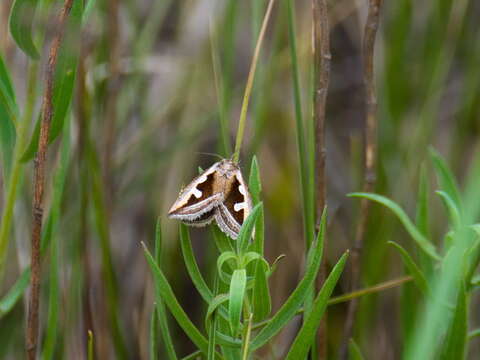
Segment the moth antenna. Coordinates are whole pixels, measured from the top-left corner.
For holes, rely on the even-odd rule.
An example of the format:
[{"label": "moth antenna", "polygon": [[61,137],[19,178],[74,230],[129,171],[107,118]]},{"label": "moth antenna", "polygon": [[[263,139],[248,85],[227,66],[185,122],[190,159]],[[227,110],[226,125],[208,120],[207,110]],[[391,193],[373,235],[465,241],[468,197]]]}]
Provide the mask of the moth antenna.
[{"label": "moth antenna", "polygon": [[224,159],[221,155],[213,153],[203,152],[197,152],[197,154],[206,155],[213,156],[218,158],[222,160],[223,159]]}]

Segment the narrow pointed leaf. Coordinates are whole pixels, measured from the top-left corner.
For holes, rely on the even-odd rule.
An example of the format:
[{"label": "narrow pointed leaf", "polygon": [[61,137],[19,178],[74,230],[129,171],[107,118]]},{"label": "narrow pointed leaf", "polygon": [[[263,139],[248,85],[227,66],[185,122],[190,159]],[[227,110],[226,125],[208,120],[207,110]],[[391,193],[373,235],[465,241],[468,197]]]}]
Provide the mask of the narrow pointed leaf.
[{"label": "narrow pointed leaf", "polygon": [[15,0],[12,7],[9,20],[9,26],[12,37],[25,54],[26,54],[31,58],[35,60],[39,59],[39,54],[33,41],[32,34],[32,25],[34,21],[36,9],[39,0]]},{"label": "narrow pointed leaf", "polygon": [[436,172],[439,184],[441,190],[447,193],[451,198],[461,213],[462,211],[462,203],[460,194],[458,186],[452,172],[445,161],[438,152],[437,153],[432,147],[430,150],[430,156]]},{"label": "narrow pointed leaf", "polygon": [[347,196],[354,197],[362,197],[380,203],[388,208],[396,215],[412,238],[425,253],[435,260],[439,260],[441,259],[437,252],[435,248],[423,234],[417,229],[408,216],[400,206],[391,200],[383,196],[375,194],[369,193],[352,193]]},{"label": "narrow pointed leaf", "polygon": [[285,360],[305,359],[314,340],[317,332],[317,329],[328,304],[328,301],[339,278],[344,268],[348,255],[347,251],[340,259],[330,273],[313,303],[310,313],[305,320],[290,349]]},{"label": "narrow pointed leaf", "polygon": [[268,283],[267,273],[268,273],[267,269],[258,261],[255,268],[255,275],[253,293],[252,298],[253,316],[253,320],[256,322],[261,321],[268,317],[271,311],[271,298]]},{"label": "narrow pointed leaf", "polygon": [[400,245],[394,242],[389,241],[388,243],[398,250],[402,258],[404,264],[408,270],[410,274],[414,279],[414,281],[417,286],[422,292],[424,295],[428,295],[429,290],[428,283],[425,276],[405,249]]},{"label": "narrow pointed leaf", "polygon": [[157,300],[163,300],[180,326],[193,343],[205,354],[208,352],[208,341],[194,325],[178,302],[167,280],[162,272],[156,264],[154,259],[144,244],[144,253],[149,266],[157,286],[155,295]]},{"label": "narrow pointed leaf", "polygon": [[254,230],[255,224],[260,213],[262,206],[263,206],[261,202],[254,207],[252,211],[243,224],[240,230],[237,241],[237,253],[239,254],[244,253],[247,249]]},{"label": "narrow pointed leaf", "polygon": [[444,347],[440,359],[445,360],[456,359],[460,360],[465,359],[466,353],[466,347],[468,336],[468,316],[467,295],[463,283],[458,292],[457,301],[452,322],[449,330],[444,341]]},{"label": "narrow pointed leaf", "polygon": [[[260,173],[256,156],[254,156],[252,160],[249,179],[249,187],[252,198],[253,205],[257,205],[260,201],[261,185]],[[263,206],[257,219],[255,226],[255,233],[253,245],[252,249],[257,252],[263,255],[264,251],[264,217]]]},{"label": "narrow pointed leaf", "polygon": [[435,193],[441,197],[446,208],[448,212],[450,221],[452,225],[453,229],[459,229],[461,225],[461,219],[459,211],[454,201],[450,196],[449,194],[444,191],[435,191],[437,192]]},{"label": "narrow pointed leaf", "polygon": [[298,309],[301,307],[310,291],[319,269],[323,251],[323,245],[325,230],[326,215],[323,215],[320,226],[320,230],[317,238],[310,248],[307,258],[307,262],[308,266],[302,279],[296,288],[290,296],[268,323],[255,337],[252,341],[251,345],[251,349],[254,350],[264,345],[284,327],[295,315]]},{"label": "narrow pointed leaf", "polygon": [[240,326],[240,324],[244,298],[246,289],[246,282],[247,282],[245,269],[238,269],[234,271],[231,279],[229,297],[229,317],[231,329],[234,338],[238,333]]},{"label": "narrow pointed leaf", "polygon": [[349,347],[349,351],[350,359],[353,360],[364,360],[364,359],[363,355],[362,355],[359,347],[353,339],[350,339],[348,349]]}]

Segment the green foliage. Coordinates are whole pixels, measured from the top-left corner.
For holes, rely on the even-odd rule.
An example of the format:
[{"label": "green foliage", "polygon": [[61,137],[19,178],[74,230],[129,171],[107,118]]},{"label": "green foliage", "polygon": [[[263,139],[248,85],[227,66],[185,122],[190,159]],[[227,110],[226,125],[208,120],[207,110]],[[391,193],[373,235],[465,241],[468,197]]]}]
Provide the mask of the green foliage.
[{"label": "green foliage", "polygon": [[[60,46],[57,61],[53,83],[53,93],[52,102],[55,110],[52,116],[51,125],[49,135],[49,143],[51,143],[58,137],[62,130],[70,105],[72,99],[79,54],[80,54],[80,38],[83,9],[83,0],[74,0],[70,14],[67,20],[66,29],[63,40]],[[40,131],[40,123],[41,119],[39,117],[29,144],[22,157],[22,161],[29,161],[35,156],[38,146]]]},{"label": "green foliage", "polygon": [[39,59],[39,54],[34,43],[32,31],[33,24],[33,20],[35,17],[36,8],[39,1],[37,0],[15,0],[12,7],[9,20],[10,32],[13,38],[21,49],[30,57],[35,60]]},{"label": "green foliage", "polygon": [[5,185],[8,182],[12,166],[14,149],[16,137],[16,132],[15,125],[18,115],[18,109],[16,103],[15,95],[8,70],[5,65],[2,55],[0,53],[0,155],[3,171],[2,171]]}]

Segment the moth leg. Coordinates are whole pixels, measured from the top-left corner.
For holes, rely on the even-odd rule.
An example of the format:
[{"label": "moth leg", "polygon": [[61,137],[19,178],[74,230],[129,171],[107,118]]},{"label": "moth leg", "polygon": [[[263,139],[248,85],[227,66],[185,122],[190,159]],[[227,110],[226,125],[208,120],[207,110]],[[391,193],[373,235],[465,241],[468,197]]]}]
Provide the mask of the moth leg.
[{"label": "moth leg", "polygon": [[237,239],[241,227],[240,225],[231,214],[225,205],[222,202],[218,207],[215,213],[215,219],[219,227],[222,231],[233,239]]}]

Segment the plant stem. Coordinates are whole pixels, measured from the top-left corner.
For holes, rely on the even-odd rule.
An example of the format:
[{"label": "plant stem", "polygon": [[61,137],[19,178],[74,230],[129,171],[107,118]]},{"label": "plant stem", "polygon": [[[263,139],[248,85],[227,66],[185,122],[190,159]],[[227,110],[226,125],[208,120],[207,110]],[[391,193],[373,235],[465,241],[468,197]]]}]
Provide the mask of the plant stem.
[{"label": "plant stem", "polygon": [[238,162],[245,129],[247,112],[248,108],[249,101],[253,86],[253,82],[257,63],[259,58],[259,54],[270,16],[273,6],[274,0],[270,0],[265,14],[260,32],[255,49],[248,77],[245,91],[243,99],[237,132],[234,154],[233,155],[233,161]]},{"label": "plant stem", "polygon": [[247,321],[248,322],[246,330],[246,333],[244,337],[244,341],[242,355],[242,360],[246,360],[248,359],[249,351],[249,346],[251,334],[252,327],[253,315],[251,312],[250,314]]},{"label": "plant stem", "polygon": [[35,103],[36,94],[38,66],[36,62],[29,63],[26,105],[24,115],[18,124],[17,131],[17,138],[14,151],[14,163],[10,177],[7,186],[7,196],[0,227],[0,282],[4,272],[5,260],[10,238],[10,232],[14,207],[17,196],[17,190],[23,176],[24,163],[21,160],[27,138],[27,130],[31,122]]},{"label": "plant stem", "polygon": [[[369,0],[368,15],[364,30],[363,49],[363,62],[364,84],[366,92],[366,104],[367,108],[366,112],[365,133],[365,164],[363,192],[371,192],[375,189],[376,177],[377,137],[377,103],[374,79],[374,54],[376,34],[379,24],[380,14],[380,10],[383,0]],[[361,268],[361,263],[360,259],[364,241],[369,212],[371,202],[366,199],[362,199],[360,207],[360,217],[356,231],[356,235],[351,257],[351,266],[352,276],[351,289],[354,290],[359,287]],[[344,329],[343,341],[340,351],[340,359],[347,359],[349,338],[352,336],[355,314],[358,306],[358,302],[355,298],[349,305],[347,316]]]},{"label": "plant stem", "polygon": [[[325,135],[326,103],[329,84],[331,55],[330,50],[330,42],[329,38],[330,34],[328,15],[327,0],[312,0],[313,22],[313,43],[314,79],[313,112],[315,127],[316,156],[315,167],[317,187],[316,194],[316,201],[317,223],[320,223],[321,216],[326,205],[326,177],[325,160],[326,156]],[[319,326],[318,339],[318,359],[327,359],[327,313],[326,311]],[[326,277],[326,257],[323,258],[322,263],[317,281],[317,288],[321,289]],[[326,247],[326,239],[323,246]]]},{"label": "plant stem", "polygon": [[66,21],[73,4],[73,0],[65,0],[63,7],[60,12],[57,26],[50,50],[46,72],[46,86],[43,98],[40,133],[38,151],[35,158],[34,177],[33,218],[31,244],[31,286],[29,300],[26,337],[27,356],[29,360],[35,360],[36,354],[39,328],[38,330],[40,286],[41,266],[40,245],[44,204],[43,200],[45,179],[46,155],[50,125],[53,113],[53,85],[58,52],[64,34]]}]

